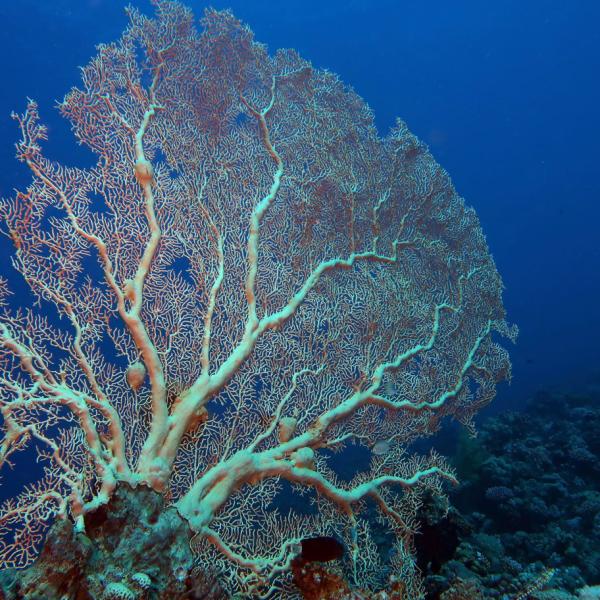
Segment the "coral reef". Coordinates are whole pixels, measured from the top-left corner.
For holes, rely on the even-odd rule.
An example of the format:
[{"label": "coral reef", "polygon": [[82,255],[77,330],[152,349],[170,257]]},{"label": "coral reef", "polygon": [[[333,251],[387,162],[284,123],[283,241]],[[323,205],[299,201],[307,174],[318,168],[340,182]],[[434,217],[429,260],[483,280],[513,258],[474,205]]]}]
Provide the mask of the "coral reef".
[{"label": "coral reef", "polygon": [[[598,465],[600,414],[597,396],[540,393],[520,412],[511,412],[486,420],[477,439],[461,439],[454,459],[462,486],[450,497],[453,505],[446,514],[436,506],[437,499],[431,497],[421,510],[421,531],[416,540],[420,568],[424,572],[428,600],[445,600],[497,598],[503,600],[570,600],[588,597],[595,589],[584,584],[597,584],[600,580],[600,469]],[[473,455],[473,464],[469,464],[468,455]]]}]

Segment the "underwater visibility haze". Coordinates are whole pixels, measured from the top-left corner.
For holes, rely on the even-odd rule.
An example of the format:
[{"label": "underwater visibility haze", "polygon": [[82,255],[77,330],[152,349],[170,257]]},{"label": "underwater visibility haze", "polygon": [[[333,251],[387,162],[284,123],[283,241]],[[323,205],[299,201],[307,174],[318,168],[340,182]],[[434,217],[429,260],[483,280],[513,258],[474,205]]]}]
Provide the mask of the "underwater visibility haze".
[{"label": "underwater visibility haze", "polygon": [[0,3],[3,85],[0,101],[0,426],[0,597],[13,598],[298,598],[588,600],[600,597],[600,323],[596,305],[600,287],[598,140],[600,136],[600,4],[590,1],[409,2],[392,0],[153,2],[26,0]]}]

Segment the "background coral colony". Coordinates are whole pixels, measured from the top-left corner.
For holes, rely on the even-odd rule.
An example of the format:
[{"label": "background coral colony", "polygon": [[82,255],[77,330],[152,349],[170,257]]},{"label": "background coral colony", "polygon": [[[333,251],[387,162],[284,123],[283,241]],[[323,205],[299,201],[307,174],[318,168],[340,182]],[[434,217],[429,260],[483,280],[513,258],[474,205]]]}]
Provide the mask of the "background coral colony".
[{"label": "background coral colony", "polygon": [[[21,297],[42,308],[3,320],[4,408],[4,461],[29,441],[50,465],[4,473],[3,498],[27,485],[37,468],[44,477],[34,495],[55,494],[83,528],[83,518],[113,493],[117,481],[145,483],[171,497],[202,538],[195,551],[230,574],[219,584],[233,592],[294,594],[285,574],[304,533],[335,535],[352,556],[341,576],[357,589],[376,591],[391,585],[385,567],[369,575],[385,544],[392,544],[408,597],[424,594],[408,539],[423,496],[455,478],[455,469],[436,454],[403,455],[401,447],[437,429],[440,417],[453,416],[467,425],[509,374],[505,346],[513,362],[511,387],[503,383],[487,415],[520,408],[536,392],[539,399],[522,414],[485,424],[478,456],[508,456],[501,436],[521,430],[521,419],[567,436],[564,443],[546,447],[545,459],[562,482],[565,459],[579,475],[555,519],[578,527],[594,516],[571,514],[576,492],[592,503],[594,443],[581,419],[594,420],[600,382],[596,299],[599,287],[597,143],[600,57],[596,2],[430,2],[286,2],[276,8],[267,2],[212,3],[216,9],[231,8],[270,49],[295,48],[303,59],[336,73],[370,104],[380,136],[392,135],[381,145],[362,105],[321,71],[306,79],[307,65],[293,52],[268,60],[226,13],[208,13],[196,71],[184,45],[187,14],[166,2],[158,30],[134,12],[131,40],[146,48],[152,68],[139,78],[118,66],[138,59],[126,39],[119,54],[93,45],[118,40],[128,21],[120,2],[49,2],[33,1],[1,5],[4,89],[0,105],[0,193],[3,203],[3,304],[13,310]],[[520,511],[519,497],[532,493],[517,482],[535,478],[526,451],[511,444],[513,480],[486,467],[469,481],[489,502],[481,506],[461,488],[457,500],[463,510]],[[599,575],[594,555],[570,559],[568,547],[548,551],[521,589],[550,585],[572,595]],[[270,522],[264,508],[285,493],[270,476],[315,489],[324,497],[310,514]],[[337,479],[335,458],[319,453],[349,438],[371,449],[371,463],[350,482]],[[241,141],[246,151],[211,162],[191,149],[186,126],[188,94],[201,89],[211,107],[191,119],[216,157]],[[5,566],[22,566],[39,545],[35,537],[2,543]],[[365,489],[395,533],[395,540],[377,538],[372,519],[358,508]],[[474,208],[505,286],[501,303],[502,287],[472,212],[465,211],[433,159],[448,171],[459,194]],[[252,528],[267,519],[266,535],[249,546],[234,533],[238,511]],[[299,212],[317,194],[321,219],[295,218],[276,207],[281,196]],[[332,237],[332,197],[344,197],[347,227]],[[84,145],[75,146],[68,122],[51,108],[72,86],[82,87],[61,106]],[[315,90],[314,118],[297,122],[293,107],[307,102],[307,89]],[[168,193],[199,202],[201,217],[164,201]],[[313,137],[330,125],[329,138],[352,149],[338,155]],[[5,507],[3,531],[13,535],[22,511]],[[406,326],[405,337],[385,337],[390,312]],[[69,204],[104,201],[116,219]],[[228,486],[220,483],[219,462],[244,474]],[[234,209],[221,198],[239,198],[252,183],[261,190]],[[192,264],[213,283],[205,289],[186,272]],[[383,276],[385,265],[397,268],[405,251],[412,268]],[[212,245],[208,253],[191,239],[199,227]],[[28,516],[44,523],[40,508],[25,498]],[[138,573],[118,585],[143,588],[146,580]],[[30,294],[9,261],[16,247],[17,266],[34,292]],[[413,208],[386,204],[394,194],[412,201]],[[216,466],[203,473],[185,475],[198,461]],[[319,299],[336,298],[339,305],[330,315]],[[430,578],[427,597],[459,598],[437,591]],[[427,403],[400,404],[407,390]],[[261,277],[260,265],[276,275],[278,286]],[[210,328],[227,339],[219,348],[211,341]],[[185,352],[196,337],[198,365]],[[25,190],[33,175],[37,182],[27,195],[15,196],[13,189]],[[198,305],[180,303],[198,287]],[[386,162],[399,186],[386,185]],[[154,14],[154,6],[136,2],[142,14]],[[180,580],[192,567],[180,556]],[[67,212],[72,230],[67,231],[57,209]],[[506,562],[515,540],[505,533]],[[272,362],[276,354],[289,357],[287,367]],[[377,280],[379,293],[359,298]],[[388,490],[386,483],[401,483],[403,494]],[[117,165],[128,160],[134,165],[127,175]],[[519,555],[522,570],[535,552]],[[140,206],[121,204],[123,198],[139,198]],[[174,416],[181,425],[160,433]],[[190,6],[199,17],[206,5],[196,2]],[[131,415],[132,404],[152,419]],[[27,416],[17,403],[37,406]],[[421,146],[397,118],[430,147]],[[78,276],[80,267],[91,272],[91,281]],[[105,358],[110,339],[115,364]],[[113,409],[119,414],[123,427],[114,427]],[[180,464],[170,455],[181,443]],[[63,317],[45,317],[49,305]],[[227,139],[226,122],[239,137]],[[109,286],[92,290],[100,276]],[[108,308],[113,292],[120,308]],[[293,250],[295,236],[307,247]],[[235,495],[246,484],[255,492]],[[238,191],[230,177],[245,180]],[[142,226],[154,234],[140,240]],[[225,62],[215,47],[229,50]],[[546,532],[537,547],[551,543]],[[367,321],[350,317],[363,310]],[[81,420],[74,434],[73,415]]]}]

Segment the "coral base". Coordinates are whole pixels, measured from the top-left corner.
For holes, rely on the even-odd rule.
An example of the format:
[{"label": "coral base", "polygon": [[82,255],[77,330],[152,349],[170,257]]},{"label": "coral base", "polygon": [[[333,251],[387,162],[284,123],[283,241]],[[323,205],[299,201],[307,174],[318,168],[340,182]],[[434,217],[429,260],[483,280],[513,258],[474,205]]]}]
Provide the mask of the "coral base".
[{"label": "coral base", "polygon": [[25,599],[125,600],[199,598],[216,600],[226,598],[217,584],[192,569],[193,559],[189,544],[193,533],[174,508],[165,506],[163,496],[145,487],[132,488],[122,484],[108,503],[85,516],[85,534],[75,532],[71,521],[59,520],[50,529],[42,552],[34,564],[23,570],[10,570],[0,574],[0,598],[8,600]]}]

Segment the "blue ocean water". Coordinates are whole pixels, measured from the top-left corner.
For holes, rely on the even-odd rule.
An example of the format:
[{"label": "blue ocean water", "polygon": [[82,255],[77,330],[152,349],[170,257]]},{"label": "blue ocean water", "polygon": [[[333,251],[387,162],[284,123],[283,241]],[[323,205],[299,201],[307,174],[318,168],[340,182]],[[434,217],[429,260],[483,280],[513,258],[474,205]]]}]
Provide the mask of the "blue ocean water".
[{"label": "blue ocean water", "polygon": [[[494,3],[472,0],[412,2],[408,0],[287,0],[215,0],[210,6],[232,9],[272,51],[280,47],[293,47],[318,67],[334,71],[363,97],[373,109],[380,132],[384,135],[398,116],[428,145],[436,159],[449,173],[459,193],[475,208],[506,287],[505,302],[509,321],[520,326],[518,343],[510,349],[514,369],[512,385],[500,385],[498,397],[488,413],[518,406],[537,391],[558,388],[577,393],[600,388],[600,320],[596,303],[600,294],[600,169],[598,162],[600,87],[600,3],[593,0],[566,2],[559,0],[500,0]],[[14,158],[14,142],[19,134],[9,112],[24,110],[27,96],[36,99],[50,135],[45,154],[64,163],[91,164],[90,152],[75,145],[68,125],[53,106],[81,78],[78,69],[94,55],[94,44],[116,40],[128,22],[120,0],[0,0],[0,52],[4,82],[0,102],[0,196],[9,196],[15,187],[23,189],[30,175]],[[0,240],[0,272],[7,273],[10,247],[4,239]],[[185,3],[199,16],[208,3],[189,0]],[[151,14],[150,1],[133,1],[134,5]],[[18,275],[12,288],[21,290]]]},{"label": "blue ocean water", "polygon": [[[600,256],[598,226],[600,219],[600,174],[598,164],[598,141],[600,137],[600,31],[600,4],[594,0],[543,0],[483,2],[476,0],[413,2],[406,0],[293,0],[275,3],[268,0],[216,0],[212,6],[232,9],[270,49],[293,47],[319,67],[328,68],[352,85],[374,110],[378,127],[384,134],[398,115],[428,144],[437,160],[448,170],[458,190],[476,210],[506,286],[505,300],[509,319],[520,327],[520,339],[512,352],[514,372],[513,386],[501,388],[496,407],[521,402],[526,395],[552,386],[575,387],[600,381],[600,321],[596,304],[600,289]],[[123,1],[109,0],[25,0],[0,3],[0,38],[4,88],[0,100],[0,194],[6,196],[28,177],[12,155],[17,132],[9,112],[23,109],[27,95],[39,101],[43,119],[51,126],[49,149],[55,159],[73,158],[74,149],[68,127],[52,107],[79,79],[78,66],[86,64],[97,43],[116,39],[126,24]],[[187,2],[198,16],[207,3],[195,0]],[[133,4],[150,12],[151,4],[145,1]],[[82,161],[90,158],[79,148]]]}]

